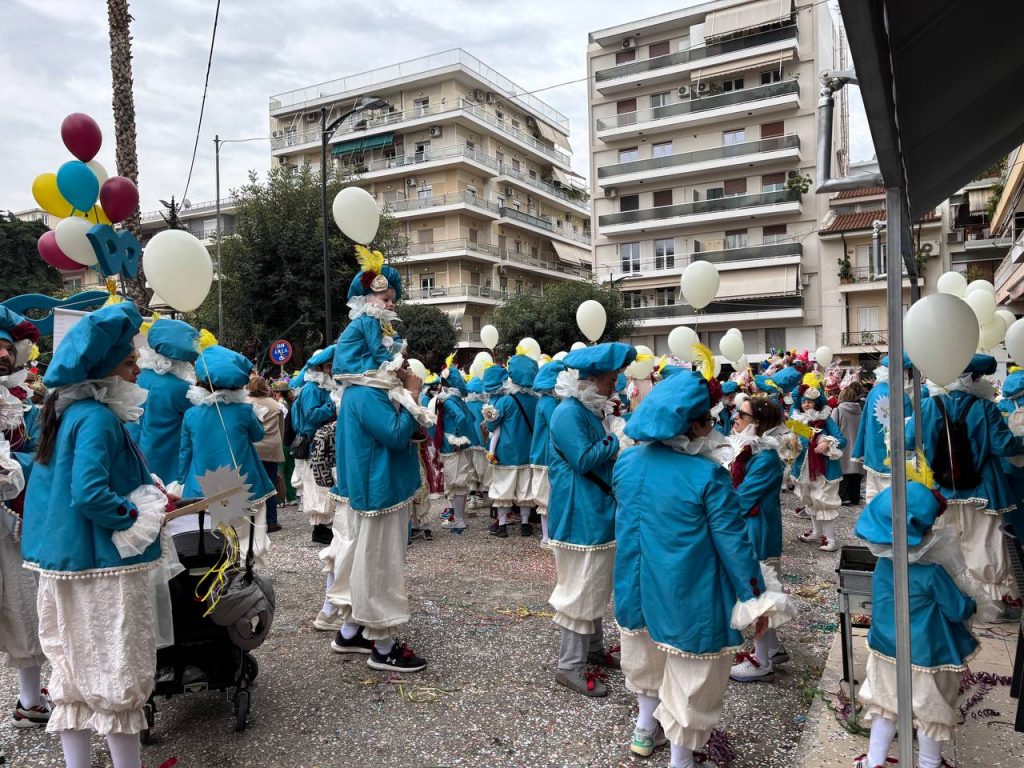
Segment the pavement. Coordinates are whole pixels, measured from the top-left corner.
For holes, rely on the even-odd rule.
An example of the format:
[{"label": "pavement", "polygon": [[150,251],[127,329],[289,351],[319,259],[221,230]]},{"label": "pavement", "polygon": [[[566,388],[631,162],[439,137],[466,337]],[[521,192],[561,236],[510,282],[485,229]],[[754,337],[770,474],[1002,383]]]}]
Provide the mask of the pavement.
[{"label": "pavement", "polygon": [[[323,599],[323,578],[306,519],[291,506],[279,514],[284,530],[273,535],[269,569],[275,581],[277,611],[273,632],[257,652],[261,672],[252,689],[252,711],[246,732],[234,732],[231,706],[222,694],[203,692],[158,701],[154,743],[143,748],[144,765],[156,768],[173,756],[180,768],[375,766],[379,768],[622,766],[668,766],[667,748],[644,760],[632,757],[627,748],[636,715],[635,697],[624,689],[621,672],[609,673],[609,697],[594,700],[568,692],[553,681],[559,636],[546,603],[554,582],[554,559],[536,537],[523,539],[512,525],[505,541],[486,535],[487,514],[469,520],[469,530],[461,537],[436,528],[434,541],[415,540],[408,552],[408,579],[413,615],[403,639],[430,663],[421,675],[386,674],[368,669],[364,657],[340,656],[330,652],[331,634],[316,631],[311,624]],[[776,673],[774,683],[730,684],[721,725],[734,755],[733,768],[785,768],[800,765],[798,752],[808,719],[822,702],[820,681],[836,637],[836,553],[825,553],[794,538],[807,526],[792,514],[793,495],[783,494],[786,550],[782,559],[783,582],[799,606],[799,616],[779,632],[793,659]],[[0,726],[0,736],[9,766],[47,768],[63,765],[58,737],[40,730],[18,730],[7,721]],[[838,529],[841,544],[848,543],[857,509],[843,508]],[[93,767],[105,768],[111,764],[103,739],[93,738]],[[17,683],[12,669],[0,669],[0,685],[14,705]],[[613,620],[605,623],[608,645],[617,642]]]}]

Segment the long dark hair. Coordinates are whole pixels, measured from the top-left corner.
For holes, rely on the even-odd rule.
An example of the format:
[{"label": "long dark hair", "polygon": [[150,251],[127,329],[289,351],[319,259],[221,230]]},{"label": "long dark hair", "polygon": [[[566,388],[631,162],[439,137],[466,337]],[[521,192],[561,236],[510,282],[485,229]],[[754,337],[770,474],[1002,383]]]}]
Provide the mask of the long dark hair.
[{"label": "long dark hair", "polygon": [[56,443],[59,421],[59,417],[56,410],[56,405],[59,395],[58,391],[50,391],[47,396],[40,411],[40,436],[34,459],[37,464],[48,465],[52,457]]}]

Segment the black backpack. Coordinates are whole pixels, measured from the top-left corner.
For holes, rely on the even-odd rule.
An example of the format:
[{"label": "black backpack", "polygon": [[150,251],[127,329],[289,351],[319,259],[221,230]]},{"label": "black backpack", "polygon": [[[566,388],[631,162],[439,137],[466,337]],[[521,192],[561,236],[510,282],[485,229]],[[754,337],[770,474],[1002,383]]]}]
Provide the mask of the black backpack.
[{"label": "black backpack", "polygon": [[935,403],[942,416],[943,422],[940,431],[932,468],[936,482],[942,487],[954,490],[964,490],[974,488],[980,485],[982,479],[971,452],[971,441],[966,417],[977,400],[973,398],[964,410],[959,419],[950,421],[942,397],[935,397]]}]

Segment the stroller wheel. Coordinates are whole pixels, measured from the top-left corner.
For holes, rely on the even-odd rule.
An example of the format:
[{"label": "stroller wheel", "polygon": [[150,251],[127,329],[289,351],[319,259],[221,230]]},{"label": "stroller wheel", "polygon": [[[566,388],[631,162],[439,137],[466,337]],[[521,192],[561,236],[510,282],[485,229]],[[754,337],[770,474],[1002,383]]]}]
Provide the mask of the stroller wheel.
[{"label": "stroller wheel", "polygon": [[251,683],[257,678],[259,671],[259,667],[257,659],[249,652],[245,652],[244,656],[243,673],[248,682]]},{"label": "stroller wheel", "polygon": [[250,695],[248,690],[243,689],[236,692],[234,704],[236,717],[235,730],[240,732],[245,730],[250,707]]},{"label": "stroller wheel", "polygon": [[151,701],[144,706],[144,715],[147,727],[140,733],[140,740],[142,744],[147,745],[152,743],[154,739],[152,730],[154,725],[155,717],[155,708]]}]

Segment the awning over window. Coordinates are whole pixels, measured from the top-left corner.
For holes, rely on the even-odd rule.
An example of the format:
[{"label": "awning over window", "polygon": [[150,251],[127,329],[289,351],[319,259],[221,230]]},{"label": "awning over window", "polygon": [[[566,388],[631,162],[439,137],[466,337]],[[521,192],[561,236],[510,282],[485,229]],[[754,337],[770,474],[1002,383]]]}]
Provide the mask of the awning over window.
[{"label": "awning over window", "polygon": [[341,156],[348,155],[367,150],[393,145],[394,133],[382,134],[354,139],[338,143],[332,147],[332,156]]},{"label": "awning over window", "polygon": [[984,189],[974,189],[968,190],[969,204],[969,213],[981,213],[987,211],[988,201],[993,192],[990,188]]},{"label": "awning over window", "polygon": [[724,271],[720,272],[720,287],[717,295],[719,299],[776,295],[796,292],[798,284],[799,265],[788,265],[778,267]]},{"label": "awning over window", "polygon": [[552,176],[554,180],[566,188],[570,188],[572,185],[569,175],[557,167],[552,167]]},{"label": "awning over window", "polygon": [[568,139],[562,134],[541,120],[536,120],[537,129],[543,138],[564,149],[568,152],[572,152]]},{"label": "awning over window", "polygon": [[[697,69],[691,75],[691,79],[695,82],[699,80],[728,75],[756,69],[763,71],[781,67],[783,63],[790,61],[794,58],[792,49],[787,51],[779,52],[727,63],[716,66]],[[746,84],[751,88],[759,83]]]},{"label": "awning over window", "polygon": [[592,266],[592,261],[591,252],[587,249],[574,246],[552,239],[551,243],[558,256],[561,261],[578,266]]},{"label": "awning over window", "polygon": [[457,307],[455,308],[442,308],[456,330],[461,330],[463,317],[465,312],[465,307]]},{"label": "awning over window", "polygon": [[756,2],[744,4],[738,7],[720,10],[708,14],[705,23],[705,40],[709,41],[725,36],[789,19],[792,13],[792,0],[756,0]]}]

